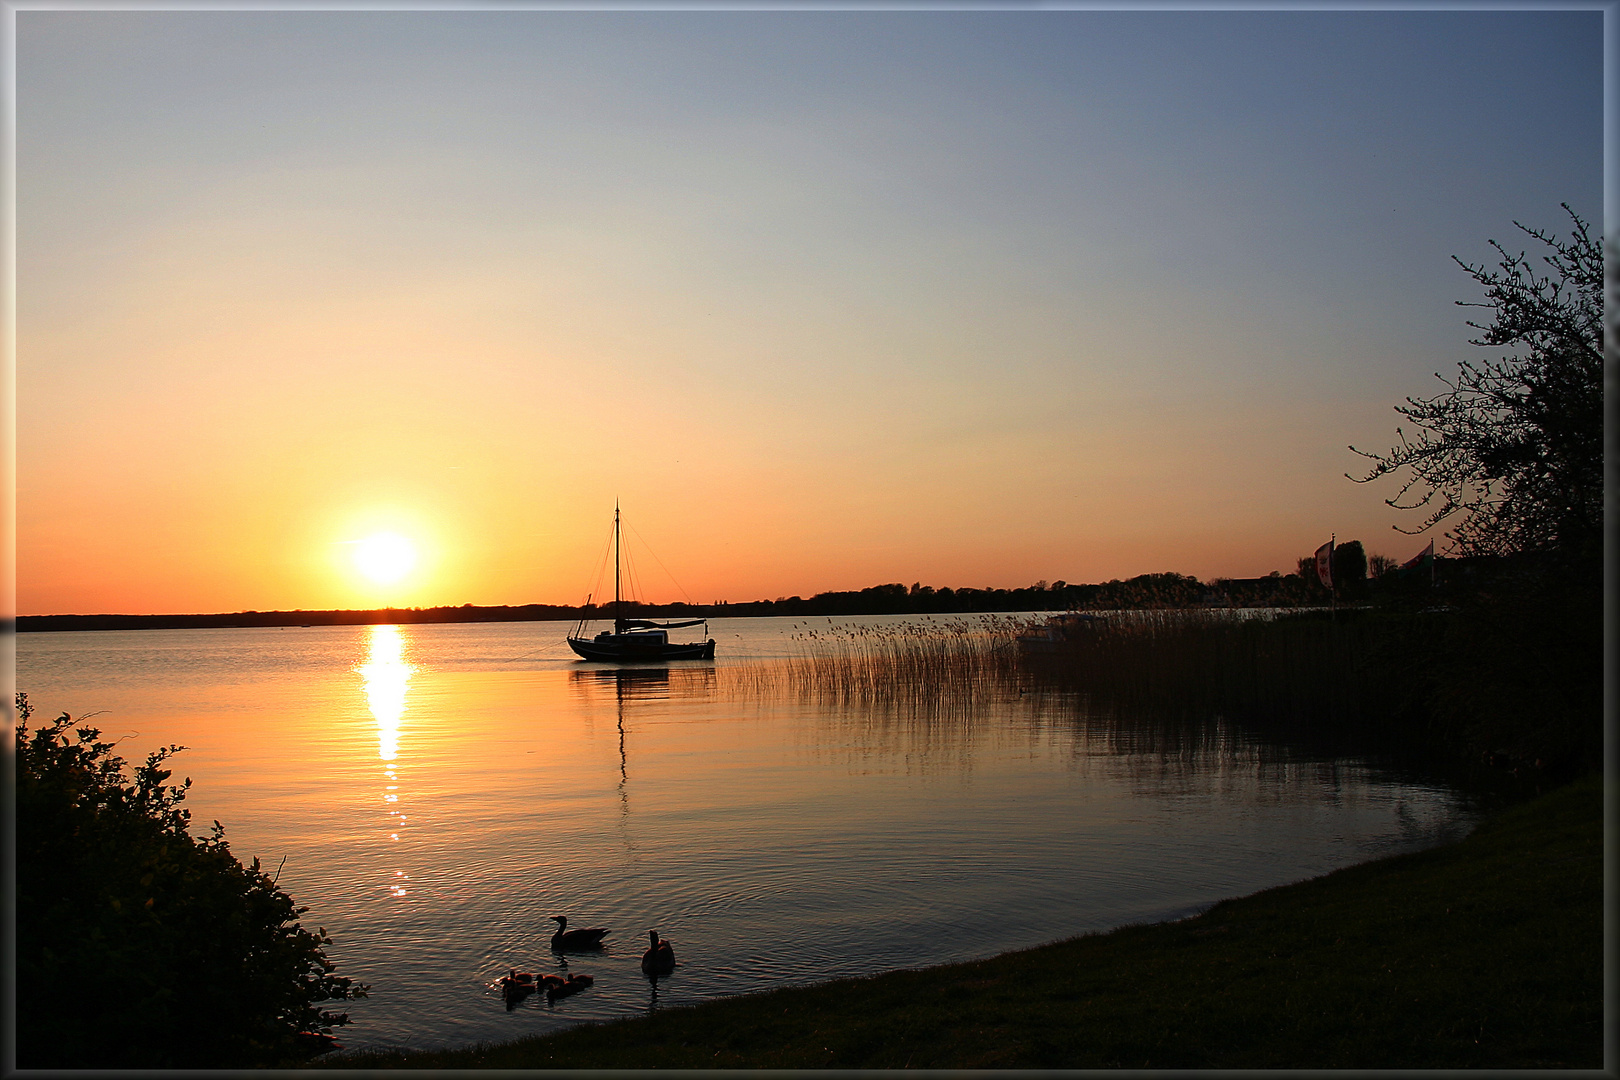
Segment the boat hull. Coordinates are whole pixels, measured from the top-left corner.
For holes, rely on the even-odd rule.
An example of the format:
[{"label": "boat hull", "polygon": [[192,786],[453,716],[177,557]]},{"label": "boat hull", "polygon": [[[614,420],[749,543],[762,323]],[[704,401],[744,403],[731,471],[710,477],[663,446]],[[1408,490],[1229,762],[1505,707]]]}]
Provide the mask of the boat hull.
[{"label": "boat hull", "polygon": [[570,637],[566,640],[575,653],[587,660],[619,663],[658,662],[672,660],[710,660],[714,659],[715,641],[711,639],[704,642],[683,644],[646,642],[598,642],[593,640]]},{"label": "boat hull", "polygon": [[1092,634],[1103,618],[1089,613],[1069,613],[1049,618],[1045,624],[1017,636],[1017,646],[1026,653],[1056,653],[1069,651]]}]

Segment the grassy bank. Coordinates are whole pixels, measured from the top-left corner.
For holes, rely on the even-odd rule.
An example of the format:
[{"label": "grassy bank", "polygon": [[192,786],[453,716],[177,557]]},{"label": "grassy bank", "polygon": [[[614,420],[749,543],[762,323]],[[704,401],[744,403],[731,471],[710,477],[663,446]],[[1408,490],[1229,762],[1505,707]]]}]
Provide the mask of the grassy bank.
[{"label": "grassy bank", "polygon": [[511,1043],[438,1053],[347,1054],[323,1058],[318,1067],[398,1068],[889,1067],[1384,1068],[1602,1068],[1602,785],[1591,777],[1495,815],[1460,844],[1355,866],[1333,874],[1222,903],[1195,920],[1113,930],[982,961],[745,996]]}]

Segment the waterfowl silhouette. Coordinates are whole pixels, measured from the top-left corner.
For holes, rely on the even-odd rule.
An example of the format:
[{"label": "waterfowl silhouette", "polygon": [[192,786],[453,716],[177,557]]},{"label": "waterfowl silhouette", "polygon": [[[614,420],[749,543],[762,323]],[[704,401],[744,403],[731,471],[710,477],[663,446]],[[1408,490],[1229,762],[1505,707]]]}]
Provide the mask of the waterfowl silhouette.
[{"label": "waterfowl silhouette", "polygon": [[568,930],[566,916],[554,916],[550,917],[559,923],[558,929],[551,939],[551,948],[556,951],[573,950],[589,950],[601,948],[601,939],[611,931],[604,928],[577,929]]},{"label": "waterfowl silhouette", "polygon": [[532,973],[520,972],[510,968],[508,975],[500,978],[498,982],[509,1010],[519,1001],[539,988]]},{"label": "waterfowl silhouette", "polygon": [[661,940],[656,930],[649,930],[651,946],[644,954],[641,961],[641,969],[647,976],[659,976],[671,974],[675,966],[675,960],[671,944],[666,940]]},{"label": "waterfowl silhouette", "polygon": [[559,985],[551,986],[547,991],[547,998],[549,1004],[559,998],[569,996],[592,985],[594,981],[593,977],[588,975],[570,974],[566,980],[561,980]]}]

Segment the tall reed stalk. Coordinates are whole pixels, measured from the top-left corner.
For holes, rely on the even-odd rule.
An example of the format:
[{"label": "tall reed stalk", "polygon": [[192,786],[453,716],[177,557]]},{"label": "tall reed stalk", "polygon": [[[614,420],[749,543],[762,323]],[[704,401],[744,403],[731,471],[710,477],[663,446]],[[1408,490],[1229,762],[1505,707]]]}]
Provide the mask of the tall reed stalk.
[{"label": "tall reed stalk", "polygon": [[865,705],[914,709],[970,708],[1016,692],[1019,668],[1015,639],[1026,623],[1014,617],[992,616],[979,619],[908,622],[887,626],[851,625],[806,630],[793,636],[797,654],[774,664],[736,667],[734,689],[747,696],[790,697],[826,705]]}]

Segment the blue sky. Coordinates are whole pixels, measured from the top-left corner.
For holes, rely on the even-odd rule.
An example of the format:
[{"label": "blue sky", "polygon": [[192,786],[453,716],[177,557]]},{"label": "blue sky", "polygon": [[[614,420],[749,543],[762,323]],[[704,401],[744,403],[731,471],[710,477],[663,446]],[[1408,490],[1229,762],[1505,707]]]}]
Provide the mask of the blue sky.
[{"label": "blue sky", "polygon": [[1349,443],[1382,450],[1394,436],[1393,406],[1472,353],[1458,301],[1479,293],[1449,256],[1486,261],[1490,237],[1515,243],[1512,221],[1566,231],[1560,201],[1597,223],[1603,187],[1600,11],[26,12],[18,15],[19,611],[350,607],[378,599],[322,553],[370,528],[411,533],[426,556],[402,603],[575,602],[615,495],[697,600],[811,593],[891,581],[1007,586],[1171,570],[1207,577],[1284,571],[1331,532],[1403,558],[1424,542],[1392,534],[1386,489],[1351,485]]}]

